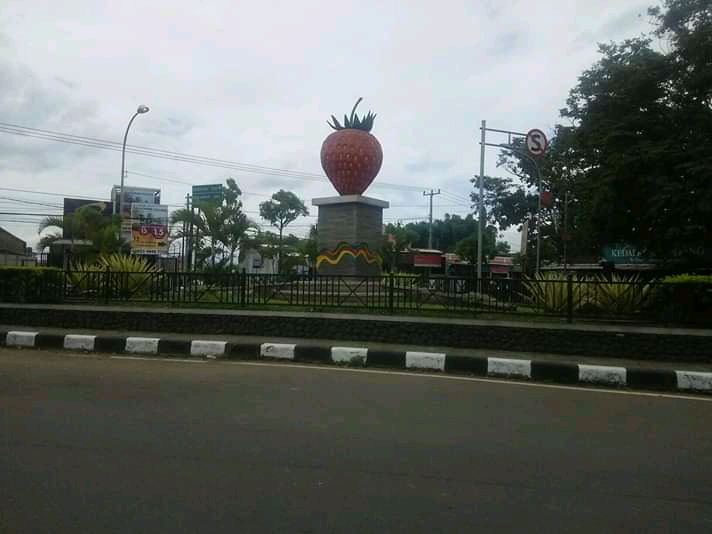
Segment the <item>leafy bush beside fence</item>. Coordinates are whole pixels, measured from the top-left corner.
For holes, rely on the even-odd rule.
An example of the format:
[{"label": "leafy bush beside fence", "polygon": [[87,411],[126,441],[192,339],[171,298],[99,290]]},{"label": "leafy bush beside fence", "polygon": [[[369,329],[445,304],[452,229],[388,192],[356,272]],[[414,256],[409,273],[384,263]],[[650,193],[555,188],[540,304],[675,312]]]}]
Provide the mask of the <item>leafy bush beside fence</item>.
[{"label": "leafy bush beside fence", "polygon": [[12,303],[58,303],[63,301],[64,293],[64,272],[60,269],[48,267],[28,267],[0,266],[0,301]]},{"label": "leafy bush beside fence", "polygon": [[666,322],[685,323],[703,326],[712,326],[712,275],[682,274],[663,278],[655,291],[655,304],[658,319]]},{"label": "leafy bush beside fence", "polygon": [[[631,316],[645,311],[649,305],[652,294],[652,285],[641,281],[639,276],[612,275],[609,279],[602,275],[591,275],[582,277],[571,277],[571,302],[572,312],[583,314],[597,314],[615,316]],[[569,276],[565,273],[555,272],[553,273],[540,273],[534,277],[524,279],[522,297],[525,302],[546,313],[563,314],[569,310]]]},{"label": "leafy bush beside fence", "polygon": [[136,256],[129,256],[117,254],[100,257],[96,262],[91,264],[81,263],[74,264],[69,274],[72,296],[102,296],[107,299],[117,298],[124,300],[134,297],[141,297],[150,294],[155,284],[161,282],[156,275],[160,273],[160,269],[150,264],[143,258]]}]

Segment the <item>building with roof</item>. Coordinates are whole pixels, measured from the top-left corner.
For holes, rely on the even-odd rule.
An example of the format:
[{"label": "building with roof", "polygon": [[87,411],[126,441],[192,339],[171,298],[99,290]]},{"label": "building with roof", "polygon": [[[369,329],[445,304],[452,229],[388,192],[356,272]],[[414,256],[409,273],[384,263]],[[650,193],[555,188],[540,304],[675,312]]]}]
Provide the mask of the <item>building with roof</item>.
[{"label": "building with roof", "polygon": [[2,228],[0,228],[0,265],[35,265],[35,260],[30,249],[28,250],[26,242]]}]

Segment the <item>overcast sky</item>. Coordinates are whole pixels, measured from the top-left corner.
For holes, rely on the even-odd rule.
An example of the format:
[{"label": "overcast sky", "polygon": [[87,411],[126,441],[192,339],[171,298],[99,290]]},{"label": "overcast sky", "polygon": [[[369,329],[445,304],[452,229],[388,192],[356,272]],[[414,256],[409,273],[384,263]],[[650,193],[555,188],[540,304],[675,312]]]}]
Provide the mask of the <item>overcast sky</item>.
[{"label": "overcast sky", "polygon": [[[349,113],[358,96],[364,97],[359,111],[378,113],[372,133],[380,140],[384,153],[383,168],[365,195],[390,201],[391,207],[383,213],[387,223],[428,217],[428,201],[422,191],[439,188],[443,194],[434,197],[434,216],[471,213],[469,179],[479,171],[479,122],[487,119],[489,127],[523,132],[536,127],[550,133],[579,74],[597,59],[597,43],[632,37],[650,29],[646,16],[640,17],[651,2],[552,0],[529,2],[506,0],[373,1],[319,0],[245,2],[238,0],[171,1],[3,0],[0,4],[0,122],[120,142],[129,119],[139,104],[149,105],[152,111],[135,119],[128,144],[312,174],[300,179],[276,173],[255,173],[128,154],[126,185],[161,187],[163,202],[173,209],[183,202],[191,184],[220,183],[232,175],[242,190],[246,212],[260,223],[257,205],[281,188],[293,191],[308,204],[312,216],[293,222],[290,231],[302,235],[317,218],[310,199],[337,194],[321,169],[319,154],[322,141],[330,132],[326,119]],[[39,217],[26,214],[61,213],[62,195],[108,199],[111,187],[120,181],[120,153],[0,133],[0,225],[34,245]],[[488,175],[504,173],[496,168],[497,150],[489,148],[486,157]],[[509,230],[504,237],[519,249],[518,232]]]}]

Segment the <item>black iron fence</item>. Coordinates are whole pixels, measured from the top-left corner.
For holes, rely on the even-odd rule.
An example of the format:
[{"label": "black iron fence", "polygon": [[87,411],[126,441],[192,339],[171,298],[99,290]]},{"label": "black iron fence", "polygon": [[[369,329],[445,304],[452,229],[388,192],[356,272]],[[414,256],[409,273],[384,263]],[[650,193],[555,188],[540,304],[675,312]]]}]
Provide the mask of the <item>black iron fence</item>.
[{"label": "black iron fence", "polygon": [[154,272],[115,272],[103,270],[66,272],[58,271],[36,272],[0,281],[0,301],[48,303],[156,304],[166,306],[196,306],[222,308],[295,308],[313,311],[330,310],[433,314],[456,312],[464,317],[495,314],[550,315],[572,320],[576,317],[595,317],[644,321],[685,322],[692,316],[707,322],[712,315],[712,291],[709,286],[681,289],[667,284],[635,280],[612,280],[569,277],[524,279],[477,279],[469,277],[398,275],[363,277],[317,275],[270,275],[238,273]]}]

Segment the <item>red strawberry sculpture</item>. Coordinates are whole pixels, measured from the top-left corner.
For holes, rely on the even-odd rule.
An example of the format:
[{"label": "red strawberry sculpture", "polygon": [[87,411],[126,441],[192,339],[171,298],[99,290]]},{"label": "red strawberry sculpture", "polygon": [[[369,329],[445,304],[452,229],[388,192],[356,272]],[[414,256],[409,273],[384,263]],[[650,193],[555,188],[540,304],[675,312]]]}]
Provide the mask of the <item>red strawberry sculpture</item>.
[{"label": "red strawberry sculpture", "polygon": [[335,131],[328,136],[321,147],[321,164],[326,174],[340,195],[358,195],[363,194],[379,172],[382,164],[383,155],[380,143],[370,132],[376,115],[369,112],[364,118],[359,118],[356,114],[356,108],[363,98],[359,98],[354,107],[350,117],[345,116],[343,125],[332,115],[333,124],[328,123]]}]

